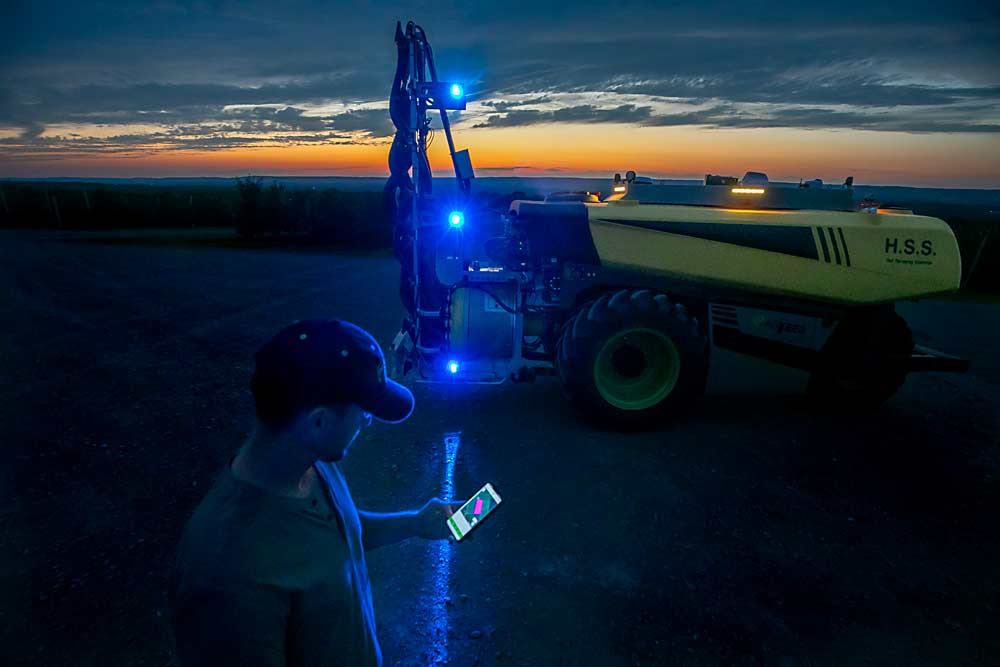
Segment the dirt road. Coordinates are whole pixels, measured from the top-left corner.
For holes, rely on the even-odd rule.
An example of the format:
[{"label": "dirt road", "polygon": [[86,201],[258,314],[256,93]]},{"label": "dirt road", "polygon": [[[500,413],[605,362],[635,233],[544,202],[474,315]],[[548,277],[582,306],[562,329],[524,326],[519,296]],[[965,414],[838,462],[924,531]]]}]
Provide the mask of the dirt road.
[{"label": "dirt road", "polygon": [[[655,433],[624,435],[595,431],[578,422],[554,381],[499,387],[415,386],[418,410],[403,426],[378,426],[352,449],[344,465],[359,506],[379,511],[414,507],[446,485],[446,436],[453,433],[455,495],[467,496],[491,480],[505,503],[468,544],[410,542],[369,553],[385,664],[522,665],[802,664],[955,665],[1000,663],[998,421],[1000,410],[1000,307],[961,300],[903,304],[918,341],[971,358],[974,371],[964,376],[914,375],[878,415],[813,415],[795,399],[805,382],[804,374],[715,350],[708,393],[695,411]],[[397,269],[392,258],[290,249],[245,249],[230,243],[227,232],[0,233],[0,424],[6,457],[0,473],[1,664],[171,664],[170,636],[165,611],[166,578],[180,529],[227,458],[241,444],[253,422],[248,383],[252,353],[275,330],[295,319],[326,314],[352,319],[388,344],[403,315],[396,296]]]}]

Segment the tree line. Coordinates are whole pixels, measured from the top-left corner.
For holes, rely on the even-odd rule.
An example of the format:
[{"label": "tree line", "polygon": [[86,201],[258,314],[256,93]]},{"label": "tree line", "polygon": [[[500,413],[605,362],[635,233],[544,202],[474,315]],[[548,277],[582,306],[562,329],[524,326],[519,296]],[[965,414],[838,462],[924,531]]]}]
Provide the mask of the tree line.
[{"label": "tree line", "polygon": [[[392,247],[392,221],[384,208],[381,193],[344,191],[333,188],[288,188],[280,183],[265,184],[264,178],[252,176],[236,180],[235,185],[165,185],[32,181],[0,181],[0,228],[55,229],[69,230],[228,227],[243,237],[264,242],[271,239],[294,236],[306,243],[314,242],[363,249],[382,249]],[[963,283],[973,288],[1000,291],[1000,216],[979,206],[928,203],[911,205],[915,213],[942,218],[954,229],[963,259]],[[501,210],[514,198],[527,198],[521,193],[480,195],[479,207]]]}]

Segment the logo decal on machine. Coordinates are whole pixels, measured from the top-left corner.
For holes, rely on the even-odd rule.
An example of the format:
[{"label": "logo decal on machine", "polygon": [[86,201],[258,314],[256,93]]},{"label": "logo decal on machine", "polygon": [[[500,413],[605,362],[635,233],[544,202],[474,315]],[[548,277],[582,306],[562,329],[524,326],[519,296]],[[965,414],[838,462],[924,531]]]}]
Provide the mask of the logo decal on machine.
[{"label": "logo decal on machine", "polygon": [[824,262],[839,265],[851,266],[850,254],[846,242],[842,227],[814,227],[815,236],[818,240],[822,258]]},{"label": "logo decal on machine", "polygon": [[930,256],[936,255],[932,240],[924,240],[920,241],[910,238],[905,239],[890,237],[885,238],[885,253],[888,254]]},{"label": "logo decal on machine", "polygon": [[932,239],[921,239],[894,237],[885,237],[884,245],[885,259],[886,263],[912,265],[932,265],[937,253]]}]

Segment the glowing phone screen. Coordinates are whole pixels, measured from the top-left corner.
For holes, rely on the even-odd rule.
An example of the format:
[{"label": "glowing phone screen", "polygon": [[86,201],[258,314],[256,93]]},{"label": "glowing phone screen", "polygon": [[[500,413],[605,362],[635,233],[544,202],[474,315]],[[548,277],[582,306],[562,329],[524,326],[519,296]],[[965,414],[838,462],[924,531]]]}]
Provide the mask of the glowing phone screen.
[{"label": "glowing phone screen", "polygon": [[499,505],[500,501],[499,497],[488,483],[463,505],[448,521],[448,525],[457,540],[460,540]]}]

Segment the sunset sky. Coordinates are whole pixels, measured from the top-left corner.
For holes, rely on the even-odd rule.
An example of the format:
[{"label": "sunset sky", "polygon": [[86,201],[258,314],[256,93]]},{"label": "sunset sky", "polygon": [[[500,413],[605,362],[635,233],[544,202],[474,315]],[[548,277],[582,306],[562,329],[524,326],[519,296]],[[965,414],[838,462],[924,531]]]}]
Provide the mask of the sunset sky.
[{"label": "sunset sky", "polygon": [[[236,2],[59,3],[14,1],[0,49],[0,177],[106,177],[282,175],[383,175],[393,130],[386,107],[395,58],[393,35],[396,20],[416,20],[428,32],[442,78],[465,82],[471,96],[468,111],[453,114],[457,146],[470,148],[478,175],[605,175],[630,169],[652,177],[683,178],[766,170],[773,179],[821,178],[838,183],[851,174],[861,183],[1000,188],[1000,11],[995,3],[704,2],[436,2],[430,3]],[[431,151],[432,164],[444,173],[450,168],[442,136]]]}]

